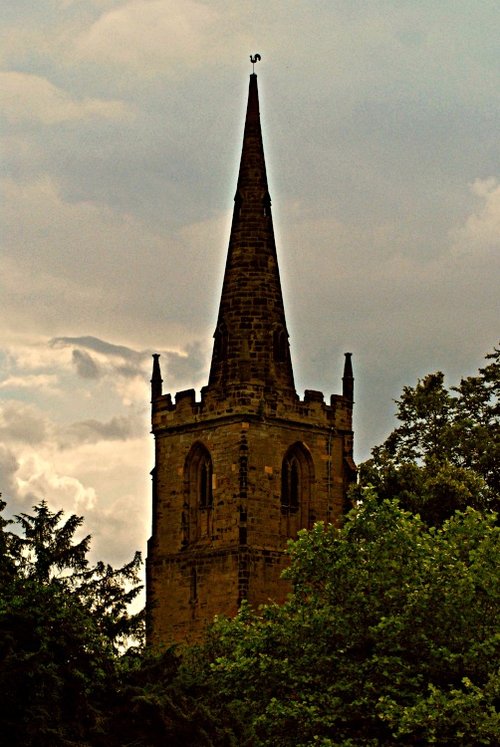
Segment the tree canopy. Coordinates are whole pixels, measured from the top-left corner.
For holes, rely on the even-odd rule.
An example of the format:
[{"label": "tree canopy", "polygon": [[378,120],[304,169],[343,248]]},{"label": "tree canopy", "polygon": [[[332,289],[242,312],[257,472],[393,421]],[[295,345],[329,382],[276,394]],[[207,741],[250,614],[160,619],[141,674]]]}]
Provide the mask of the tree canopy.
[{"label": "tree canopy", "polygon": [[34,747],[120,747],[126,744],[147,747],[210,747],[221,730],[202,703],[197,703],[178,681],[179,656],[171,649],[157,652],[144,650],[142,613],[130,614],[129,607],[142,588],[139,582],[141,556],[137,552],[130,562],[117,569],[103,562],[89,563],[90,536],[74,539],[82,529],[83,519],[75,515],[65,518],[62,511],[52,512],[44,500],[34,506],[32,513],[22,513],[10,523],[1,516],[5,503],[0,501],[0,708],[1,744]]},{"label": "tree canopy", "polygon": [[98,727],[100,706],[117,682],[116,660],[119,650],[127,641],[141,636],[142,615],[128,613],[128,605],[139,593],[138,573],[141,563],[140,553],[119,570],[101,563],[91,566],[87,558],[90,536],[75,542],[75,532],[81,527],[82,518],[74,515],[65,520],[61,511],[53,513],[43,500],[30,514],[24,513],[16,517],[13,524],[16,531],[9,531],[9,523],[0,518],[1,583],[0,592],[0,719],[5,744],[41,745],[81,744],[83,738]]},{"label": "tree canopy", "polygon": [[500,348],[486,356],[487,365],[479,370],[478,375],[463,378],[458,386],[446,389],[442,372],[427,375],[413,387],[405,386],[401,397],[397,402],[397,417],[400,423],[382,445],[372,449],[372,458],[361,465],[359,485],[353,492],[353,499],[358,500],[364,486],[373,485],[380,496],[386,498],[396,497],[402,506],[420,514],[427,523],[438,525],[456,511],[471,506],[481,510],[500,510]]},{"label": "tree canopy", "polygon": [[254,613],[244,606],[235,620],[217,620],[204,647],[190,654],[184,666],[194,688],[222,722],[231,725],[236,744],[257,747],[288,747],[433,744],[461,746],[498,743],[500,720],[495,707],[500,696],[500,680],[498,674],[500,603],[497,571],[500,561],[499,530],[492,517],[484,517],[472,509],[454,515],[439,528],[428,529],[419,517],[398,507],[395,501],[381,501],[368,494],[362,505],[350,513],[342,529],[317,524],[311,532],[301,532],[298,541],[290,545],[291,565],[286,574],[293,584],[293,593],[283,606],[268,606]]}]

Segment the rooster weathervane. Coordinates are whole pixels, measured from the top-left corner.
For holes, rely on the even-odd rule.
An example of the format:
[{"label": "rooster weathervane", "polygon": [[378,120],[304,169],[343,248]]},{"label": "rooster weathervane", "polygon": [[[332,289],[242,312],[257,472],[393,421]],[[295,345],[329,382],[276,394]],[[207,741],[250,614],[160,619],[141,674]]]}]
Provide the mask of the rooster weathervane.
[{"label": "rooster weathervane", "polygon": [[254,67],[255,63],[261,60],[261,55],[257,53],[254,56],[250,55],[250,60],[252,64],[252,72],[254,75]]}]

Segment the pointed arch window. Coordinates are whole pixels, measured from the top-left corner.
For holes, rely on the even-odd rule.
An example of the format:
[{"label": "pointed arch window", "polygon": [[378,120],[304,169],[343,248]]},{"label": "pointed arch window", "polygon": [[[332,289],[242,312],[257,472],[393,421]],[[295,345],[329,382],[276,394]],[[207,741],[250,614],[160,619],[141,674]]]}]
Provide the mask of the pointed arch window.
[{"label": "pointed arch window", "polygon": [[201,442],[196,442],[191,448],[185,463],[185,502],[181,525],[184,536],[182,542],[184,546],[191,542],[204,537],[210,537],[212,533],[213,513],[213,486],[214,478],[212,458],[207,448]]},{"label": "pointed arch window", "polygon": [[281,476],[281,510],[284,515],[296,517],[296,529],[309,525],[309,518],[311,499],[311,492],[314,480],[314,468],[310,452],[304,444],[297,442],[288,448],[283,458]]}]

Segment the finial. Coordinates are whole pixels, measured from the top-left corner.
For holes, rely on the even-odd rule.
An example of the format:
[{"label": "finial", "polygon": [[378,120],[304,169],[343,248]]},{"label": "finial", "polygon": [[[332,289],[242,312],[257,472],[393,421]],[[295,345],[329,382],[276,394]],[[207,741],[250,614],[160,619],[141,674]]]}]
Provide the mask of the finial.
[{"label": "finial", "polygon": [[261,60],[261,55],[257,53],[254,56],[250,55],[250,60],[252,64],[252,74],[254,74],[254,67],[255,63]]},{"label": "finial", "polygon": [[151,389],[152,401],[162,396],[162,381],[159,360],[160,354],[153,354],[153,367],[151,383]]},{"label": "finial", "polygon": [[345,360],[343,376],[342,380],[343,384],[343,388],[342,393],[344,397],[352,403],[353,402],[354,386],[354,381],[351,357],[352,357],[352,353],[348,352],[349,353],[345,353]]}]

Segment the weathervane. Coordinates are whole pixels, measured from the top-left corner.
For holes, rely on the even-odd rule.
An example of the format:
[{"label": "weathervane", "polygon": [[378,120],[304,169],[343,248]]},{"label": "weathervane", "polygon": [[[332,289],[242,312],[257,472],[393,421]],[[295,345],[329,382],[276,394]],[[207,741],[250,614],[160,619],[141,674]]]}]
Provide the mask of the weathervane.
[{"label": "weathervane", "polygon": [[254,67],[255,63],[261,60],[261,55],[257,53],[252,57],[250,54],[250,60],[252,64],[252,72],[254,75]]}]

